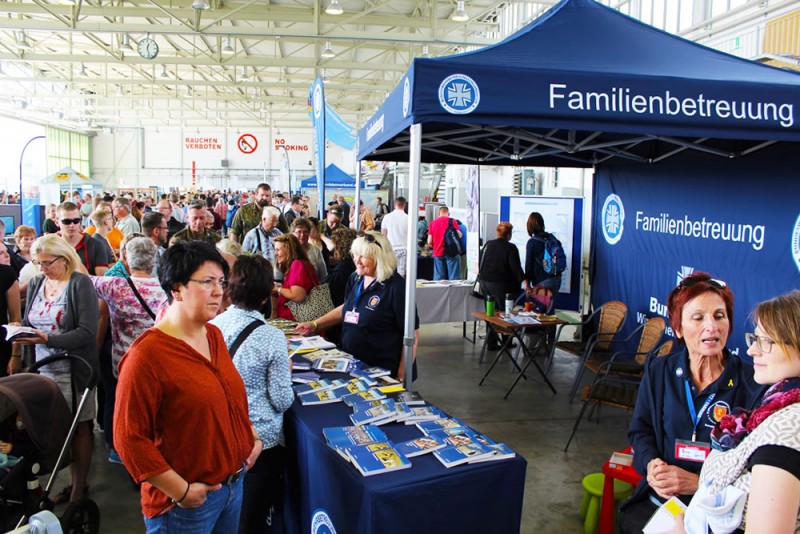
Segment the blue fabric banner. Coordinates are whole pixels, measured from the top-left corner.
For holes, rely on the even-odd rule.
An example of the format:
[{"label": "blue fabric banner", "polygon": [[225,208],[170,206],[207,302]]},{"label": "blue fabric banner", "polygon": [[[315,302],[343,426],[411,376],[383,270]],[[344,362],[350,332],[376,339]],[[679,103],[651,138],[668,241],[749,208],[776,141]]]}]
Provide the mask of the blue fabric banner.
[{"label": "blue fabric banner", "polygon": [[321,220],[324,216],[325,202],[325,192],[324,188],[325,182],[325,152],[326,130],[326,114],[324,113],[325,105],[324,91],[322,78],[319,75],[312,85],[310,90],[309,101],[311,103],[312,119],[315,133],[314,138],[314,158],[317,180],[319,195],[319,216]]},{"label": "blue fabric banner", "polygon": [[595,177],[593,254],[591,267],[594,307],[611,300],[622,300],[629,308],[625,334],[654,315],[667,316],[667,295],[683,277],[695,271],[704,271],[727,282],[735,296],[735,308],[728,348],[747,359],[744,333],[754,331],[750,314],[758,302],[800,287],[800,209],[791,199],[800,195],[800,183],[796,177],[799,155],[786,148],[777,148],[734,159],[695,155],[656,164],[612,165],[600,166]]}]

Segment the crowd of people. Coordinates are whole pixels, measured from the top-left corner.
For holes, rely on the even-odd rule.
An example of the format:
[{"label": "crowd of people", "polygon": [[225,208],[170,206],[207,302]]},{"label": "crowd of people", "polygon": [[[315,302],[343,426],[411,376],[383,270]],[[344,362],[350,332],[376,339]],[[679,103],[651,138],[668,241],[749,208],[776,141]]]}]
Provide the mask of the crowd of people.
[{"label": "crowd of people", "polygon": [[[398,196],[391,211],[379,200],[375,210],[357,209],[338,197],[329,205],[324,220],[315,220],[304,197],[292,196],[281,210],[268,184],[259,184],[253,195],[219,194],[187,199],[174,194],[149,202],[110,196],[70,200],[48,207],[44,236],[28,226],[15,228],[13,249],[0,244],[0,310],[10,323],[34,327],[35,335],[11,343],[0,341],[0,370],[10,375],[43,358],[66,353],[82,358],[102,378],[77,418],[68,486],[51,496],[55,504],[78,500],[90,491],[91,437],[96,420],[103,428],[110,461],[122,463],[141,489],[142,512],[148,532],[270,532],[281,523],[283,473],[287,462],[282,415],[292,405],[291,366],[284,335],[266,321],[271,317],[298,321],[297,334],[322,334],[366,364],[386,368],[401,381],[406,374],[404,265],[407,255],[407,204]],[[644,476],[633,496],[621,506],[621,532],[637,532],[666,499],[677,496],[690,505],[673,532],[794,532],[800,506],[800,290],[763,302],[753,312],[754,332],[746,334],[752,365],[725,348],[733,325],[733,293],[725,282],[698,271],[684,278],[668,297],[668,317],[681,349],[647,364],[629,430],[636,469]],[[501,222],[481,253],[480,278],[484,292],[498,300],[542,285],[557,294],[562,279],[544,262],[548,235],[541,213],[529,214],[525,265],[511,241],[512,224]],[[457,263],[443,253],[448,229],[461,239],[464,231],[444,207],[426,232],[438,273],[450,277]],[[74,411],[83,380],[64,360],[42,369],[59,387]],[[332,305],[310,320],[296,320],[299,309],[324,287]],[[412,380],[417,375],[416,340],[412,349]],[[342,221],[361,221],[360,233]],[[415,341],[419,335],[419,318],[415,318]]]}]

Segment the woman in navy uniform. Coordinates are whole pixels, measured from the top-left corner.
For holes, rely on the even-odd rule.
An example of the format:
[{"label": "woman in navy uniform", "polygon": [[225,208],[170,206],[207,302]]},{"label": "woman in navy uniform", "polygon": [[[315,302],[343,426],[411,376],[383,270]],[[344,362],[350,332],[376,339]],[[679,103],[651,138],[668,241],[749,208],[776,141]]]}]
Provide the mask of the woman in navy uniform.
[{"label": "woman in navy uniform", "polygon": [[[302,323],[297,326],[297,332],[307,334],[342,324],[341,348],[370,366],[378,366],[389,370],[393,377],[403,380],[405,371],[403,339],[405,320],[405,281],[396,271],[397,262],[388,239],[380,233],[372,231],[361,234],[353,243],[351,250],[356,269],[347,284],[344,303],[315,321]],[[413,353],[415,358],[418,336],[419,320],[415,309],[415,341]],[[416,377],[416,367],[414,363],[414,378]]]},{"label": "woman in navy uniform", "polygon": [[674,354],[653,360],[647,367],[639,391],[628,435],[634,450],[634,467],[643,477],[632,498],[622,504],[620,528],[623,533],[640,531],[660,504],[675,495],[688,503],[697,489],[699,473],[710,450],[710,430],[735,407],[752,407],[765,389],[754,381],[752,365],[729,352],[726,343],[732,328],[734,295],[723,281],[713,279],[706,273],[697,272],[685,278],[668,296],[668,311],[670,324],[683,349]]}]

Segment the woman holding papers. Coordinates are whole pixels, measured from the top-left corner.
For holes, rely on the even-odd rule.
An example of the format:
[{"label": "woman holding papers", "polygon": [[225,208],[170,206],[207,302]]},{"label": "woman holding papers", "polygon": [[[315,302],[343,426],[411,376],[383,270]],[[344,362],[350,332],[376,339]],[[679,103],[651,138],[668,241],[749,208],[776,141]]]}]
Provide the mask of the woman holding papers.
[{"label": "woman holding papers", "polygon": [[[344,303],[315,321],[298,324],[297,331],[305,335],[320,330],[325,330],[335,325],[342,325],[341,349],[371,366],[378,366],[390,370],[393,377],[403,380],[405,371],[403,339],[405,324],[405,281],[396,271],[397,262],[388,239],[380,233],[372,231],[361,234],[353,243],[351,251],[356,268],[347,284]],[[415,332],[414,355],[418,338],[419,321],[415,311]]]},{"label": "woman holding papers", "polygon": [[[270,297],[273,285],[272,267],[266,259],[257,255],[242,255],[234,263],[229,282],[229,290],[232,306],[212,320],[212,324],[218,326],[233,357],[233,362],[243,379],[247,395],[250,418],[263,444],[263,450],[244,481],[240,534],[261,534],[275,531],[281,507],[279,498],[282,487],[282,475],[286,457],[283,432],[283,414],[292,404],[294,397],[291,385],[290,362],[284,336],[278,329],[268,325],[259,311]],[[269,524],[271,529],[264,528]]]},{"label": "woman holding papers", "polygon": [[754,380],[769,387],[753,411],[738,409],[723,417],[711,433],[713,449],[702,468],[698,489],[686,512],[685,523],[679,520],[674,532],[695,534],[740,532],[777,534],[798,532],[800,527],[800,392],[800,290],[760,303],[754,312],[755,332],[746,334],[748,353],[754,360]]},{"label": "woman holding papers", "polygon": [[706,273],[696,272],[684,278],[668,297],[668,311],[670,323],[683,349],[674,354],[653,360],[647,366],[640,387],[628,435],[634,450],[634,468],[644,476],[632,498],[621,505],[621,532],[639,532],[661,503],[674,496],[687,500],[697,489],[698,475],[711,446],[710,430],[735,406],[750,407],[764,390],[753,381],[751,366],[727,350],[726,345],[733,319],[733,294],[724,281],[713,279]]},{"label": "woman holding papers", "polygon": [[114,434],[116,448],[132,478],[141,484],[141,502],[147,533],[219,532],[234,533],[238,530],[242,498],[243,474],[254,464],[262,449],[262,443],[249,420],[245,386],[231,359],[220,330],[208,322],[217,315],[227,281],[228,265],[213,245],[200,241],[182,241],[172,245],[162,256],[159,272],[162,287],[172,302],[161,320],[137,339],[120,362]]}]

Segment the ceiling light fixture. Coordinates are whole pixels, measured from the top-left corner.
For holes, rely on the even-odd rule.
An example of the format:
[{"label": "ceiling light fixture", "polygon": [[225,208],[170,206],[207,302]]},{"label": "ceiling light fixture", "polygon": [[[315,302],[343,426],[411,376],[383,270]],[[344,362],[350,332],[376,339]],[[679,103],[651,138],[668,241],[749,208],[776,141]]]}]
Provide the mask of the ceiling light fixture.
[{"label": "ceiling light fixture", "polygon": [[159,78],[167,78],[169,77],[169,73],[167,72],[167,68],[165,64],[162,64],[162,70],[160,74],[159,73]]},{"label": "ceiling light fixture", "polygon": [[192,8],[199,11],[202,10],[206,10],[210,9],[210,5],[208,1],[204,0],[193,0],[192,4]]},{"label": "ceiling light fixture", "polygon": [[25,50],[33,48],[27,38],[27,33],[23,30],[19,32],[16,42],[16,48]]},{"label": "ceiling light fixture", "polygon": [[327,74],[326,69],[322,69],[321,72],[321,76],[323,84],[324,83],[328,83],[329,80]]},{"label": "ceiling light fixture", "polygon": [[326,58],[332,58],[336,56],[336,55],[332,48],[331,42],[328,40],[325,44],[322,52],[321,53],[321,57]]},{"label": "ceiling light fixture", "polygon": [[253,89],[251,93],[251,99],[255,100],[259,98],[260,96],[258,89],[254,88]]},{"label": "ceiling light fixture", "polygon": [[246,65],[242,67],[241,74],[241,79],[246,80],[250,78],[250,74]]},{"label": "ceiling light fixture", "polygon": [[128,35],[127,34],[123,34],[121,44],[119,48],[120,50],[133,52],[134,50],[131,44],[130,43],[130,39]]},{"label": "ceiling light fixture", "polygon": [[326,8],[325,12],[329,15],[340,15],[344,13],[343,9],[340,5],[338,0],[331,0]]},{"label": "ceiling light fixture", "polygon": [[226,42],[222,49],[222,53],[228,54],[232,54],[235,53],[235,50],[232,43],[232,39],[229,35],[226,39]]},{"label": "ceiling light fixture", "polygon": [[86,69],[85,64],[81,63],[80,68],[80,69],[77,74],[77,75],[81,77],[85,77],[89,75],[88,74]]},{"label": "ceiling light fixture", "polygon": [[428,45],[423,45],[421,57],[424,58],[428,58],[430,57]]},{"label": "ceiling light fixture", "polygon": [[192,96],[192,94],[191,87],[187,85],[185,88],[184,97],[187,98],[191,98]]},{"label": "ceiling light fixture", "polygon": [[455,22],[465,22],[469,20],[469,16],[467,14],[465,10],[465,4],[464,0],[458,0],[456,9],[451,16],[450,19]]}]

